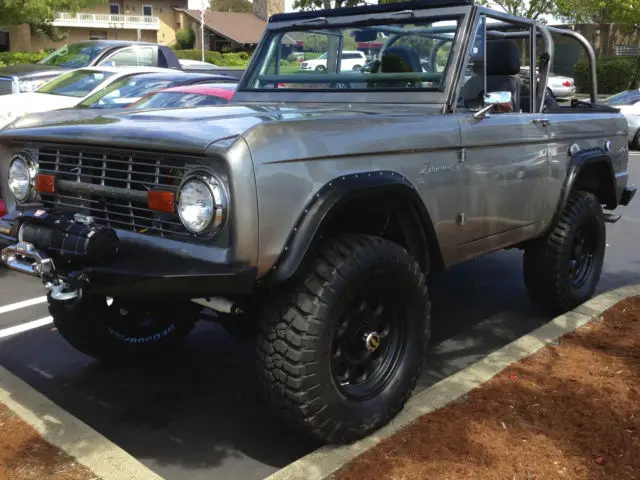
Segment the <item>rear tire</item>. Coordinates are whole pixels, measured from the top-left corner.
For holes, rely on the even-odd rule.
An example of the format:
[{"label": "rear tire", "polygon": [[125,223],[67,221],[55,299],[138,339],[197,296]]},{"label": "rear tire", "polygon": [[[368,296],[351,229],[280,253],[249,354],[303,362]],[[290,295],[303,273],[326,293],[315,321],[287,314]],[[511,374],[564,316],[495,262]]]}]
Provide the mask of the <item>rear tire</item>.
[{"label": "rear tire", "polygon": [[640,150],[640,130],[638,130],[635,135],[630,146],[632,150],[636,150],[636,151]]},{"label": "rear tire", "polygon": [[578,306],[591,298],[595,292],[601,275],[606,245],[606,229],[601,204],[594,194],[584,191],[573,191],[556,224],[547,235],[525,249],[524,260],[524,280],[532,301],[547,313],[555,315],[564,313]]},{"label": "rear tire", "polygon": [[76,300],[63,302],[54,300],[49,296],[49,309],[54,325],[67,342],[77,350],[97,360],[112,363],[118,363],[158,355],[176,346],[189,334],[198,318],[199,308],[189,305],[155,305],[151,308],[123,306],[116,298],[109,306],[106,297],[84,296]]},{"label": "rear tire", "polygon": [[325,443],[348,443],[363,437],[383,426],[401,411],[415,386],[423,367],[425,350],[430,330],[430,304],[425,277],[415,259],[397,244],[370,235],[345,235],[327,241],[311,264],[301,276],[297,286],[285,294],[262,320],[258,340],[258,368],[268,402],[285,421]]}]

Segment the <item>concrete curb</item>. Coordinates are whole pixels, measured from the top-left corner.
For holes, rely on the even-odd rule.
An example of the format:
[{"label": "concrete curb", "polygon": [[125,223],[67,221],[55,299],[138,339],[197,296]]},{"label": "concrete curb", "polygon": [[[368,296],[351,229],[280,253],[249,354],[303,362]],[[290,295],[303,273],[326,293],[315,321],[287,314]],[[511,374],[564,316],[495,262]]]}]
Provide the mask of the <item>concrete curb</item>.
[{"label": "concrete curb", "polygon": [[486,382],[514,363],[534,353],[555,340],[583,326],[626,297],[640,295],[640,285],[634,285],[613,290],[597,296],[573,310],[556,318],[529,334],[520,338],[455,374],[441,381],[432,387],[415,395],[410,399],[405,408],[391,423],[371,436],[347,446],[324,446],[269,476],[264,480],[325,480],[347,463],[359,455],[395,433],[421,416],[441,408],[454,401]]},{"label": "concrete curb", "polygon": [[102,480],[158,480],[162,478],[143,465],[130,455],[93,429],[60,407],[4,368],[0,366],[0,401],[16,414],[25,422],[37,430],[44,439],[71,456],[88,468]]}]

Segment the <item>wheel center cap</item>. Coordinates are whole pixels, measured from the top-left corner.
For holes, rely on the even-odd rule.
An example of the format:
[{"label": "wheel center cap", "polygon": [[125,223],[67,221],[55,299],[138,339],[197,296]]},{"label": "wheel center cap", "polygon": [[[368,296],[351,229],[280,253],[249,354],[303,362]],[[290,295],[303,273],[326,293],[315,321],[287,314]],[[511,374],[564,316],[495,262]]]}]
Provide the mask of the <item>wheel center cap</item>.
[{"label": "wheel center cap", "polygon": [[376,332],[372,332],[368,334],[367,334],[365,338],[365,345],[368,351],[372,352],[376,351],[379,347],[381,342],[379,334]]}]

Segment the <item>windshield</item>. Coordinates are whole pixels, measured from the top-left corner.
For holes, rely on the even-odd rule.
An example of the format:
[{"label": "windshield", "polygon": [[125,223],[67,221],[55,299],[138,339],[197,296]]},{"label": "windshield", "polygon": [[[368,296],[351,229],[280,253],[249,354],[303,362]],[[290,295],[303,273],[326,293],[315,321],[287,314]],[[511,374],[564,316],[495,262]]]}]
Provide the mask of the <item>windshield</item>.
[{"label": "windshield", "polygon": [[618,106],[627,105],[632,105],[639,101],[640,101],[640,91],[627,91],[619,93],[608,98],[602,102],[611,105],[620,105]]},{"label": "windshield", "polygon": [[[456,39],[459,22],[458,18],[438,18],[419,23],[414,22],[374,25],[358,29],[347,27],[308,28],[298,27],[270,32],[265,40],[256,66],[249,74],[241,87],[242,91],[261,91],[267,89],[327,90],[342,89],[374,91],[414,89],[432,91],[442,91],[444,78],[449,67],[449,56],[452,43]],[[304,58],[301,62],[293,49],[303,49]]]},{"label": "windshield", "polygon": [[218,96],[193,93],[177,92],[156,92],[128,107],[135,109],[175,108],[180,107],[190,107],[212,105],[227,103],[227,100]]},{"label": "windshield", "polygon": [[39,62],[41,64],[66,67],[71,68],[80,68],[88,66],[99,54],[105,50],[109,46],[92,43],[76,43],[78,44],[65,45],[52,53]]},{"label": "windshield", "polygon": [[84,97],[114,74],[111,72],[88,70],[74,70],[74,71],[66,73],[45,84],[36,91],[39,93],[77,97]]},{"label": "windshield", "polygon": [[178,80],[166,79],[161,79],[150,77],[135,76],[129,76],[114,82],[106,88],[99,91],[89,97],[79,104],[78,107],[93,108],[110,108],[126,106],[138,100],[147,94],[154,91],[174,86],[180,82]]}]

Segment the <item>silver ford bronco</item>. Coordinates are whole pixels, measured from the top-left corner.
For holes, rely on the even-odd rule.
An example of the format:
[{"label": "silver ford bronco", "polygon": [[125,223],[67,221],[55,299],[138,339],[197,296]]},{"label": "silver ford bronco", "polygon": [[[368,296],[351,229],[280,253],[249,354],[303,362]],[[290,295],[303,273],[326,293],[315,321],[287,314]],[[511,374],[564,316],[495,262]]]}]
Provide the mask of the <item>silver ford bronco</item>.
[{"label": "silver ford bronco", "polygon": [[[503,248],[524,250],[524,280],[533,301],[551,315],[564,312],[591,298],[600,278],[605,250],[605,222],[619,219],[612,211],[631,201],[637,189],[628,185],[627,123],[617,110],[597,103],[594,51],[582,36],[474,5],[468,0],[422,0],[414,2],[273,15],[231,104],[225,106],[94,114],[25,116],[0,133],[2,192],[11,212],[0,221],[1,261],[10,268],[40,277],[49,295],[49,309],[59,332],[74,348],[101,361],[137,361],[177,346],[205,311],[235,333],[255,324],[258,375],[270,404],[291,424],[328,443],[350,442],[381,428],[403,408],[422,370],[430,329],[429,277],[453,265]],[[547,97],[546,83],[554,60],[554,37],[580,42],[591,67],[591,100],[558,103]],[[326,69],[302,70],[291,51],[299,45],[325,53]],[[366,65],[342,69],[343,52],[358,49],[367,55]]]}]

